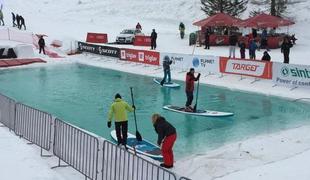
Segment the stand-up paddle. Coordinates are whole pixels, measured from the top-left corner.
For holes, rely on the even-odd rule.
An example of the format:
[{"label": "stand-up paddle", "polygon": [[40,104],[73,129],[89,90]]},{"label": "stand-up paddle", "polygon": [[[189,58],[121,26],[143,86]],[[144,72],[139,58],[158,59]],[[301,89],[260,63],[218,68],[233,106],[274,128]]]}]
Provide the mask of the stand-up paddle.
[{"label": "stand-up paddle", "polygon": [[[136,117],[136,111],[134,108],[134,117],[136,132],[136,137],[137,141],[142,141],[142,137],[140,133],[138,131]],[[133,94],[133,90],[132,89],[134,88],[130,87],[131,95],[132,103],[135,108]]]},{"label": "stand-up paddle", "polygon": [[193,112],[196,112],[197,111],[198,99],[199,90],[199,86],[200,82],[199,84],[200,77],[199,77],[197,86],[196,95],[196,102],[193,109]]}]

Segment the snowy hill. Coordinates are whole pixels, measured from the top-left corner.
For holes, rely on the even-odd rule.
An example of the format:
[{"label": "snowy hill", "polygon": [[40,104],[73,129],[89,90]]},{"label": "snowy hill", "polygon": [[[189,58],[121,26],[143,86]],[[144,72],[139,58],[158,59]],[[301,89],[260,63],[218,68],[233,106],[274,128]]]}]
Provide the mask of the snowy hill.
[{"label": "snowy hill", "polygon": [[[188,46],[188,39],[184,40],[180,40],[178,33],[178,26],[181,21],[185,23],[187,29],[186,33],[197,30],[197,27],[192,26],[193,21],[206,17],[200,9],[200,0],[4,0],[4,13],[6,25],[11,25],[11,12],[22,14],[26,20],[27,29],[32,32],[48,34],[48,41],[55,39],[64,40],[65,46],[69,46],[70,42],[76,40],[85,40],[86,32],[104,32],[109,34],[109,40],[113,41],[118,33],[125,28],[131,28],[135,26],[137,22],[141,22],[144,33],[150,33],[154,27],[159,34],[158,51],[173,52],[190,53],[194,52],[198,54],[228,55],[228,47],[212,47],[209,52],[200,47],[194,48]],[[287,132],[276,134],[276,135],[261,137],[247,141],[245,148],[239,144],[228,146],[214,152],[191,157],[178,162],[180,166],[176,171],[194,178],[198,179],[202,177],[206,179],[224,178],[225,179],[245,179],[254,174],[258,174],[257,179],[285,179],[272,177],[274,171],[284,175],[292,174],[288,170],[283,173],[281,172],[283,165],[288,167],[293,166],[301,171],[306,167],[302,162],[300,168],[292,163],[298,164],[303,159],[309,159],[310,155],[310,141],[306,132],[309,132],[309,127],[305,127],[302,131],[298,129],[286,137]],[[294,20],[296,24],[288,29],[284,28],[279,31],[286,32],[295,33],[298,39],[297,44],[292,50],[291,55],[292,63],[309,64],[310,51],[308,49],[310,42],[310,36],[307,31],[310,27],[310,18],[309,14],[310,6],[310,1],[304,0],[289,1],[292,2],[286,14],[287,17]],[[271,51],[272,61],[282,61],[283,56],[279,49]],[[281,154],[274,148],[267,149],[264,147],[279,147],[287,139],[292,141],[279,149],[283,150]],[[249,11],[261,7],[254,4],[249,4],[247,12],[244,13],[243,17],[247,17]],[[265,170],[265,168],[269,165],[274,167]],[[272,142],[266,145],[260,142]],[[294,153],[301,153],[297,156],[291,155]],[[258,57],[261,57],[262,51],[258,53]],[[300,157],[304,151],[306,156]],[[309,174],[303,179],[309,179]],[[250,165],[253,169],[247,169]],[[207,171],[209,176],[205,177]],[[287,176],[286,179],[293,179]],[[303,146],[297,148],[297,145]],[[244,160],[248,160],[245,164]],[[228,173],[232,173],[230,177]],[[293,150],[287,147],[292,147]]]},{"label": "snowy hill", "polygon": [[[11,24],[11,12],[22,14],[26,20],[26,24],[29,31],[46,34],[50,37],[46,41],[57,39],[64,41],[64,49],[69,49],[71,42],[77,40],[85,40],[86,32],[101,32],[108,33],[110,42],[115,41],[115,38],[122,29],[135,27],[136,23],[140,21],[144,34],[149,34],[154,27],[158,33],[158,50],[162,52],[171,52],[205,54],[206,52],[203,48],[197,48],[193,52],[193,48],[188,46],[188,34],[199,29],[192,25],[193,22],[206,17],[200,9],[200,0],[103,0],[68,0],[64,1],[60,0],[30,0],[26,1],[20,0],[4,1],[4,14],[6,24]],[[303,32],[310,27],[309,22],[308,12],[310,8],[310,1],[292,0],[286,15],[289,18],[295,20],[296,24],[292,27],[279,29],[278,32],[288,32],[291,34],[295,34],[298,39],[297,44],[293,49],[291,55],[292,63],[299,64],[310,64],[307,59],[310,55],[307,47],[310,41],[310,35]],[[217,47],[208,52],[213,55],[226,56],[228,52],[227,47]],[[178,33],[178,26],[181,21],[185,23],[186,29],[185,41],[180,39]],[[282,61],[283,57],[279,49],[271,52],[272,61]],[[246,18],[251,10],[259,8],[264,9],[266,6],[261,7],[255,4],[249,3],[247,13],[246,11],[242,17]],[[261,57],[263,51],[257,53],[257,57]]]}]

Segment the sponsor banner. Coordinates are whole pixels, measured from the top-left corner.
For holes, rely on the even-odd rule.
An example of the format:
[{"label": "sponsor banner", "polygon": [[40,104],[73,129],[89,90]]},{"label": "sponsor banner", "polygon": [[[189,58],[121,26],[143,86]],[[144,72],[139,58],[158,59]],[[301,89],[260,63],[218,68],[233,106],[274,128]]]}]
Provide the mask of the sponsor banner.
[{"label": "sponsor banner", "polygon": [[225,57],[220,57],[220,72],[223,73],[233,74],[250,76],[255,77],[266,79],[272,79],[272,62],[259,61],[253,60],[236,59],[232,59]]},{"label": "sponsor banner", "polygon": [[160,61],[159,54],[160,53],[153,51],[140,50],[130,49],[121,49],[120,52],[120,58],[121,60],[125,60],[133,62],[137,62],[146,64],[155,65],[159,65],[159,59]]},{"label": "sponsor banner", "polygon": [[202,72],[213,73],[219,74],[220,73],[219,68],[219,57],[215,56],[204,56],[200,55],[198,56],[193,56],[191,63],[191,66],[196,69],[197,69],[198,72]]},{"label": "sponsor banner", "polygon": [[274,63],[273,68],[273,82],[278,85],[290,87],[297,87],[310,88],[310,66],[302,65],[298,65],[279,63]]},{"label": "sponsor banner", "polygon": [[219,58],[215,56],[192,55],[186,54],[166,53],[161,53],[161,62],[168,58],[172,61],[171,68],[179,69],[184,70],[189,70],[189,68],[195,68],[197,72],[210,73],[219,73]]},{"label": "sponsor banner", "polygon": [[172,64],[169,66],[173,69],[177,69],[186,70],[190,68],[190,67],[187,66],[187,64],[190,64],[186,62],[188,61],[193,58],[192,57],[191,55],[184,54],[168,53],[160,53],[160,64],[162,65],[165,58],[167,58],[172,61]]},{"label": "sponsor banner", "polygon": [[135,36],[135,39],[133,45],[136,46],[151,46],[151,37],[149,36]]},{"label": "sponsor banner", "polygon": [[99,33],[87,33],[87,35],[86,42],[95,43],[107,43],[108,41],[108,39],[107,34]]},{"label": "sponsor banner", "polygon": [[120,49],[115,47],[106,46],[91,44],[86,43],[82,42],[78,42],[78,50],[81,52],[87,52],[95,54],[107,56],[119,58],[120,54]]}]

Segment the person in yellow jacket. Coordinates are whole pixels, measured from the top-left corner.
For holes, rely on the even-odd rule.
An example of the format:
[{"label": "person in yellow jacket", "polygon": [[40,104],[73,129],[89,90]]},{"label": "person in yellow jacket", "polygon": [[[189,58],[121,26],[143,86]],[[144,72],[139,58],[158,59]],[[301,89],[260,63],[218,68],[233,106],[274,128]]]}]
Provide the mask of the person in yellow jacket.
[{"label": "person in yellow jacket", "polygon": [[121,95],[117,93],[115,96],[115,99],[110,108],[108,116],[108,121],[107,125],[110,129],[113,116],[114,116],[115,122],[115,128],[117,137],[118,145],[122,144],[123,145],[124,145],[126,149],[127,140],[128,124],[127,111],[132,112],[134,111],[135,107],[130,105],[122,99]]}]

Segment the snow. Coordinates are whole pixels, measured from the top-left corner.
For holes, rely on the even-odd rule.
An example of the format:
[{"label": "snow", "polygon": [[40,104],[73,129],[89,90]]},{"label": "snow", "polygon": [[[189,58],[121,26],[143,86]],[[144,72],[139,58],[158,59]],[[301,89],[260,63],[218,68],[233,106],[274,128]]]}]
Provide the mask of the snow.
[{"label": "snow", "polygon": [[[6,25],[11,24],[11,12],[22,14],[26,21],[26,25],[30,32],[48,35],[47,44],[56,39],[63,42],[62,51],[70,51],[75,40],[85,41],[87,32],[97,32],[108,33],[110,41],[114,41],[119,32],[125,28],[133,28],[138,21],[142,26],[144,33],[149,34],[154,27],[158,33],[158,51],[165,52],[227,56],[229,47],[211,47],[211,50],[205,50],[201,47],[188,47],[188,34],[199,29],[191,25],[195,21],[205,17],[200,9],[200,0],[117,0],[68,0],[64,1],[60,0],[15,0],[4,2],[4,16]],[[310,174],[307,169],[310,158],[310,138],[309,133],[310,127],[304,126],[298,128],[276,133],[259,136],[240,142],[229,144],[213,151],[202,154],[196,154],[177,161],[173,170],[179,174],[195,179],[215,179],[230,180],[241,179],[287,180],[295,178],[303,180],[310,179]],[[26,145],[24,140],[18,138],[4,128],[0,128],[0,172],[4,179],[78,179],[85,178],[70,168],[56,169],[51,170],[50,167],[57,164],[56,158],[40,158],[38,147]],[[309,90],[300,88],[293,90],[285,87],[273,86],[271,81],[263,80],[253,83],[254,78],[247,78],[240,80],[240,76],[226,75],[221,78],[217,75],[205,76],[201,79],[202,83],[234,89],[284,97],[289,100],[310,98]],[[288,13],[289,17],[295,20],[296,24],[288,29],[284,28],[278,32],[289,32],[298,38],[297,44],[291,51],[291,63],[310,65],[308,58],[310,54],[309,48],[310,36],[305,30],[310,28],[308,14],[310,6],[310,1],[302,1],[291,6]],[[45,66],[62,63],[72,63],[77,62],[90,65],[156,77],[162,77],[162,70],[151,66],[137,65],[116,60],[112,58],[107,58],[88,54],[69,57],[61,60],[53,60],[35,52],[35,56],[43,57],[48,63],[31,65],[26,68]],[[185,40],[179,39],[178,28],[180,21],[185,22],[186,32]],[[283,56],[279,49],[270,52],[273,61],[282,62]],[[173,79],[184,80],[184,74],[176,70],[172,70]],[[16,46],[17,42],[0,41],[1,45]],[[257,53],[257,57],[262,57],[263,50]],[[149,49],[146,47],[133,47],[129,48]],[[253,5],[248,9],[255,9]],[[130,47],[126,45],[120,47]]]},{"label": "snow", "polygon": [[17,180],[21,179],[26,180],[67,180],[72,179],[81,180],[85,178],[82,175],[70,168],[65,168],[52,169],[50,168],[57,165],[58,161],[55,157],[44,158],[40,157],[40,150],[37,146],[31,145],[26,145],[27,141],[23,139],[18,138],[11,130],[11,132],[6,128],[0,126],[0,169],[1,179],[13,180]]}]

